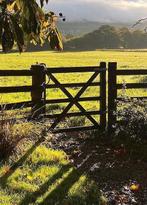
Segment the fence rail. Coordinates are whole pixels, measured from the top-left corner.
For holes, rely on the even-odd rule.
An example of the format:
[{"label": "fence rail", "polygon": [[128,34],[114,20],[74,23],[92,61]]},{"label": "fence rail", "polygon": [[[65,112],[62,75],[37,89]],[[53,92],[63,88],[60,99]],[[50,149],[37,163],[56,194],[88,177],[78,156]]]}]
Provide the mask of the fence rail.
[{"label": "fence rail", "polygon": [[[40,116],[51,119],[54,119],[50,129],[55,132],[73,131],[84,130],[96,129],[100,128],[105,131],[106,127],[106,63],[101,62],[99,66],[72,67],[46,68],[43,64],[39,65],[33,65],[30,70],[0,70],[0,76],[8,76],[6,77],[13,76],[28,76],[32,77],[32,86],[10,86],[8,87],[4,86],[0,87],[0,93],[14,93],[27,92],[31,93],[31,101],[15,103],[10,103],[5,105],[1,105],[1,109],[5,108],[7,110],[25,108],[32,107],[32,114],[33,118],[37,118]],[[58,124],[66,117],[79,117],[84,116],[88,118],[92,125],[90,126],[63,128],[57,128]],[[59,82],[58,78],[53,74],[73,74],[75,73],[89,73],[90,77],[87,82],[69,83],[63,83]],[[51,114],[46,111],[46,105],[51,104],[59,104],[62,103],[68,103],[64,110],[59,114]],[[63,92],[66,97],[62,99],[58,98],[52,99],[46,99],[46,94],[47,90],[54,88],[58,88]],[[87,111],[79,102],[91,102],[96,101],[100,103],[100,110]],[[100,96],[97,95],[85,97],[82,97],[88,87],[100,87]],[[73,97],[67,88],[80,88],[79,92]],[[73,105],[77,106],[80,112],[69,112]],[[97,116],[98,114],[100,117],[100,123],[97,122],[93,116]],[[48,76],[52,83],[46,84],[46,76]],[[95,79],[100,75],[100,80],[98,83]]]},{"label": "fence rail", "polygon": [[[147,89],[147,83],[143,82],[144,83],[126,83],[125,81],[125,85],[121,83],[117,83],[117,77],[122,76],[137,76],[135,75],[147,76],[147,69],[135,69],[117,70],[117,63],[115,62],[113,63],[109,63],[108,66],[108,128],[109,132],[112,132],[113,130],[113,126],[117,121],[116,113],[117,109],[117,102],[115,101],[123,101],[123,98],[119,97],[118,96],[118,92],[116,92],[124,87],[126,88],[124,89]],[[142,100],[147,99],[147,96],[130,96],[130,99],[136,98]]]},{"label": "fence rail", "polygon": [[[99,66],[72,67],[46,68],[44,64],[33,65],[30,70],[0,70],[0,77],[20,77],[27,76],[32,78],[32,86],[8,86],[10,87],[2,86],[0,88],[0,94],[9,93],[23,93],[27,92],[31,94],[31,101],[12,103],[0,106],[0,109],[10,110],[13,109],[27,108],[31,108],[33,117],[36,118],[40,117],[44,117],[52,120],[52,124],[50,130],[57,132],[78,131],[96,129],[106,130],[106,126],[110,132],[113,130],[113,126],[117,120],[114,113],[117,109],[117,105],[116,100],[124,100],[118,96],[118,90],[122,89],[124,85],[121,83],[117,83],[117,76],[129,76],[138,75],[147,76],[147,69],[126,69],[117,70],[117,62],[110,62],[108,65],[108,89],[107,86],[106,77],[107,67],[105,62],[101,62]],[[79,117],[84,116],[88,118],[92,125],[90,126],[63,128],[59,128],[58,125],[64,118],[69,117]],[[89,73],[90,77],[87,82],[65,83],[60,82],[56,74],[74,74],[76,73]],[[46,105],[60,104],[62,103],[68,103],[64,110],[59,114],[51,114],[46,111]],[[46,99],[46,93],[47,91],[56,88],[60,89],[67,98]],[[95,110],[89,111],[84,108],[79,102],[93,102],[95,101],[100,104],[100,110]],[[147,82],[143,83],[127,83],[125,87],[128,89],[147,89]],[[98,87],[101,91],[93,96],[82,97],[88,87]],[[80,88],[79,92],[73,97],[67,88]],[[70,112],[70,110],[74,105],[79,108],[79,112]],[[97,122],[93,116],[100,116],[100,122]],[[147,96],[142,97],[137,95],[135,98],[143,99],[147,99]],[[53,82],[47,84],[46,76]],[[99,76],[100,81],[96,81],[97,76]],[[108,112],[108,119],[106,122],[107,116]],[[108,91],[108,99],[107,96],[107,89]]]},{"label": "fence rail", "polygon": [[21,76],[19,77],[28,76],[32,76],[33,74],[34,73],[30,70],[0,70],[0,76],[8,76],[6,77],[13,76]]}]

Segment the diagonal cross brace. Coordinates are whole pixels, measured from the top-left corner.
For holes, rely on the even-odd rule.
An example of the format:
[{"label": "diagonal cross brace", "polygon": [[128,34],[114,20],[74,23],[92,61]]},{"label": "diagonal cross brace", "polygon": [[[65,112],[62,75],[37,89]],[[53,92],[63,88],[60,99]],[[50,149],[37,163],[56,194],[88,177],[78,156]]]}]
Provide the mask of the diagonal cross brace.
[{"label": "diagonal cross brace", "polygon": [[56,84],[69,99],[71,99],[71,101],[64,110],[61,114],[55,121],[51,126],[50,129],[54,129],[57,125],[67,113],[74,104],[83,112],[84,112],[86,116],[96,127],[99,126],[95,119],[90,115],[86,113],[86,110],[81,105],[78,101],[80,97],[84,92],[90,85],[97,76],[98,76],[99,72],[100,71],[96,71],[80,90],[74,98],[65,87],[60,84],[60,83],[51,73],[50,76],[51,80]]}]

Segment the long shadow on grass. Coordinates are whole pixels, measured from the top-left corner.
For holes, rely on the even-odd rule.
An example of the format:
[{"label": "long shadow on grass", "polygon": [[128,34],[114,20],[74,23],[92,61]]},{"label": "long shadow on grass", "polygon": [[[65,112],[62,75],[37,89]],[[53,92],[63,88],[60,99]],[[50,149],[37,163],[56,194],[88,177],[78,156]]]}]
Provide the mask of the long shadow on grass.
[{"label": "long shadow on grass", "polygon": [[10,167],[9,171],[0,178],[0,182],[1,182],[0,184],[2,188],[6,188],[5,187],[7,183],[8,178],[15,172],[17,168],[23,165],[23,164],[26,160],[34,151],[44,140],[43,136],[42,138],[41,138],[34,144],[33,145],[18,161],[13,165]]},{"label": "long shadow on grass", "polygon": [[82,174],[82,172],[78,171],[75,169],[58,185],[53,191],[52,190],[40,205],[49,204],[47,205],[60,204],[58,203],[62,204],[62,201],[67,198],[66,197],[68,194],[69,189],[73,186],[73,184],[77,182]]},{"label": "long shadow on grass", "polygon": [[20,205],[27,205],[31,203],[35,203],[35,201],[47,191],[49,187],[50,186],[63,176],[66,172],[68,172],[71,167],[71,164],[70,166],[69,164],[64,166],[54,175],[46,182],[36,191],[32,193],[26,195],[24,199],[20,202]]},{"label": "long shadow on grass", "polygon": [[[62,179],[63,175],[68,174],[67,177],[65,177],[65,178],[61,183],[57,184],[56,188],[51,191],[46,197],[43,202],[40,203],[38,203],[42,205],[46,204],[51,205],[58,204],[62,204],[63,200],[67,198],[68,192],[73,185],[78,181],[81,176],[85,171],[85,165],[87,162],[87,160],[92,160],[89,158],[86,159],[78,169],[74,168],[73,169],[69,174],[68,171],[73,167],[69,164],[62,167],[57,174],[56,174],[39,188],[38,190],[30,194],[27,194],[24,199],[23,199],[19,205],[26,205],[35,203],[37,199],[47,192],[50,186],[54,183],[55,183],[60,179]],[[90,156],[91,158],[91,155]]]}]

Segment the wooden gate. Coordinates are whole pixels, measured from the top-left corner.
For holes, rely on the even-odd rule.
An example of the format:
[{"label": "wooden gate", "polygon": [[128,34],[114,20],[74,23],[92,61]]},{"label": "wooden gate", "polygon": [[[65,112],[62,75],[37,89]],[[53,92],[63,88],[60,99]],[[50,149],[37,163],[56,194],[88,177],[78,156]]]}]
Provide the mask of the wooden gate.
[{"label": "wooden gate", "polygon": [[[107,94],[108,92],[107,102],[108,106],[107,123],[108,130],[111,132],[113,131],[113,125],[115,125],[117,120],[115,115],[117,108],[116,100],[123,100],[118,97],[117,91],[122,88],[123,84],[117,83],[117,77],[120,76],[141,75],[145,77],[147,74],[147,69],[117,69],[117,62],[112,62],[108,64],[108,86],[106,80],[106,63],[102,62],[99,66],[55,68],[48,68],[43,64],[32,65],[31,70],[0,70],[0,77],[10,77],[14,76],[19,78],[25,76],[32,78],[32,85],[20,86],[0,86],[0,94],[13,93],[24,93],[26,92],[31,93],[31,100],[22,102],[4,104],[0,104],[0,109],[10,110],[31,108],[32,112],[31,117],[35,119],[42,117],[49,118],[51,123],[50,130],[54,132],[81,131],[85,130],[100,129],[103,131],[106,130],[106,84],[107,86]],[[65,118],[76,117],[80,117],[83,116],[85,117],[91,122],[91,126],[78,126],[72,127],[62,128],[58,126]],[[58,74],[68,74],[72,77],[76,73],[80,73],[85,74],[89,73],[89,79],[85,82],[81,82],[81,78],[77,83],[69,83],[61,82],[61,79],[58,78]],[[58,97],[54,99],[48,98],[46,97],[46,93],[50,93],[50,89],[55,89],[57,88],[61,90],[61,91],[67,97],[62,99]],[[46,112],[49,104],[53,106],[55,104],[59,105],[61,103],[69,103],[64,108],[61,113],[54,113]],[[146,89],[147,85],[146,80],[145,82],[133,83],[126,83],[126,89]],[[83,106],[82,106],[81,102],[92,102],[95,101],[97,105],[100,104],[99,109],[95,109],[91,111]],[[100,88],[98,93],[95,88],[94,92],[88,92],[89,94],[93,93],[93,96],[83,97],[83,95],[89,87]],[[81,88],[74,97],[69,90],[69,88]],[[70,109],[74,106],[78,107],[79,112],[70,112]],[[147,96],[141,97],[142,96],[137,96],[132,98],[147,99]],[[100,118],[98,121],[94,116],[99,116]],[[97,76],[99,76],[99,80],[97,80]]]},{"label": "wooden gate", "polygon": [[[49,118],[53,120],[49,129],[53,132],[67,132],[88,130],[97,129],[106,130],[106,63],[102,62],[100,66],[84,67],[57,68],[46,68],[42,65],[38,65],[32,66],[31,70],[34,72],[33,79],[33,87],[37,86],[36,89],[32,90],[32,100],[35,110],[33,109],[34,114],[35,112],[35,117],[40,116],[38,115],[43,114],[45,118]],[[65,74],[86,73],[92,74],[91,75],[87,82],[73,83],[61,83],[56,75],[60,73]],[[58,126],[61,121],[68,117],[77,117],[84,116],[90,121],[92,125],[88,126],[80,126],[64,128],[59,128]],[[51,105],[60,103],[68,103],[64,110],[59,114],[48,114],[45,109],[45,106],[49,104]],[[48,89],[52,89],[56,88],[60,89],[67,98],[61,99],[46,99],[46,93]],[[87,111],[79,102],[86,102],[88,101],[99,101],[100,105],[100,110]],[[86,90],[86,89],[91,86],[100,88],[100,94],[96,96],[88,97],[82,97]],[[68,88],[76,88],[80,88],[77,94],[73,98],[73,96],[68,90]],[[79,109],[79,112],[69,112],[74,105]],[[97,116],[95,115],[100,115],[100,120],[99,122],[92,116]],[[52,81],[52,84],[45,82],[47,75],[50,81]],[[100,76],[100,80],[98,83],[96,80],[97,76]]]}]

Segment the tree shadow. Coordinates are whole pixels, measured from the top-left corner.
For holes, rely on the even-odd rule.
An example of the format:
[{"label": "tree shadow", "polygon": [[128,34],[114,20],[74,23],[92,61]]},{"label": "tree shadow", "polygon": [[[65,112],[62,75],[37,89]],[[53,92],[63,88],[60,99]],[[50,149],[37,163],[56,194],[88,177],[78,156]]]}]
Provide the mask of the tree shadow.
[{"label": "tree shadow", "polygon": [[68,194],[69,189],[78,181],[81,176],[83,172],[80,171],[82,170],[78,170],[78,172],[75,168],[58,186],[50,193],[48,195],[43,201],[44,202],[40,203],[40,205],[49,204],[51,205],[56,204],[62,204],[64,199],[66,199]]},{"label": "tree shadow", "polygon": [[[86,166],[87,162],[93,160],[91,159],[92,155],[91,154],[85,158],[87,159],[83,161],[79,167],[73,167],[73,164],[70,163],[66,165],[63,165],[63,166],[59,171],[43,184],[40,186],[38,190],[29,194],[27,193],[26,195],[20,203],[20,205],[22,205],[35,204],[38,198],[44,195],[48,190],[50,186],[57,182],[57,186],[50,192],[40,204],[46,204],[50,205],[59,204],[64,204],[64,200],[66,200],[70,189],[80,178],[84,173],[85,175],[87,170]],[[91,195],[91,199],[89,195],[89,205],[91,204],[91,200],[97,200],[98,203],[98,198],[96,199],[93,198],[93,195]],[[80,197],[77,197],[77,198],[73,196],[73,198],[74,199],[70,199],[69,205],[71,201],[72,200],[76,200],[75,201],[78,199],[81,200]],[[64,176],[66,173],[67,175],[62,181],[58,183],[58,180],[63,178],[63,174]],[[81,204],[83,204],[82,201]]]},{"label": "tree shadow", "polygon": [[1,178],[0,176],[0,183],[2,188],[6,188],[5,187],[7,183],[8,178],[15,172],[17,168],[23,165],[23,164],[27,159],[35,150],[44,140],[43,136],[42,138],[38,139],[39,140],[35,142],[35,145],[34,143],[28,151],[27,149],[27,152],[15,163],[10,167],[9,171],[5,173]]},{"label": "tree shadow", "polygon": [[[25,191],[25,196],[19,204],[21,205],[36,204],[37,199],[45,194],[47,194],[47,192],[51,186],[57,183],[56,187],[49,193],[41,204],[52,204],[50,205],[59,204],[57,203],[62,204],[62,201],[65,200],[68,194],[69,189],[76,183],[84,172],[85,163],[87,163],[86,161],[78,168],[74,168],[72,164],[71,163],[64,165],[57,163],[61,166],[62,166],[58,172],[52,176],[44,183],[39,187],[39,189],[34,192],[29,193],[28,191]],[[1,188],[5,189],[7,186],[7,182],[9,178],[19,167],[23,166],[24,163],[28,158],[35,150],[44,140],[44,138],[40,138],[14,165],[12,165],[8,172],[1,177],[0,180],[0,184]],[[77,198],[73,196],[73,200],[77,201]],[[21,189],[18,189],[19,194],[21,191]],[[39,166],[40,167],[38,164],[37,167]]]},{"label": "tree shadow", "polygon": [[65,165],[54,175],[46,182],[36,191],[29,194],[26,194],[26,195],[22,201],[21,200],[20,205],[27,205],[31,203],[35,203],[35,201],[47,191],[49,187],[50,186],[63,176],[66,172],[68,172],[71,167],[72,166],[68,164],[66,165]]},{"label": "tree shadow", "polygon": [[[95,181],[99,188],[105,191],[115,190],[115,189],[119,190],[123,186],[131,181],[136,181],[142,185],[147,182],[145,170],[147,169],[147,164],[138,160],[138,158],[131,155],[127,149],[125,152],[124,148],[119,145],[112,145],[112,138],[102,136],[96,133],[94,139],[92,133],[89,138],[79,137],[77,133],[72,133],[70,137],[65,136],[57,135],[56,140],[56,144],[54,143],[55,148],[61,149],[65,151],[70,157],[71,163],[62,166],[57,173],[52,176],[44,183],[34,192],[29,193],[27,192],[22,200],[19,204],[21,205],[36,204],[38,199],[44,195],[46,197],[39,204],[45,205],[46,204],[51,205],[66,204],[64,200],[68,200],[67,196],[69,191],[74,184],[78,181],[83,174],[85,174],[93,180]],[[43,139],[40,139],[30,148],[26,154],[11,167],[10,171],[0,178],[1,183],[4,188],[7,183],[7,179],[12,175],[19,166],[22,166],[25,161],[29,156],[43,141]],[[92,192],[89,196],[87,192],[87,202],[84,203],[88,205],[92,204],[93,197],[91,200]],[[71,196],[71,200],[68,204],[72,201],[80,201],[80,196]],[[49,189],[54,183],[57,186],[48,193]],[[83,205],[83,202],[78,203]],[[62,146],[58,145],[62,144]]]},{"label": "tree shadow", "polygon": [[[80,178],[84,173],[85,175],[85,164],[87,163],[86,159],[85,162],[78,168],[73,168],[74,167],[70,164],[64,166],[59,170],[57,174],[56,174],[41,186],[37,191],[33,192],[30,194],[26,194],[25,198],[20,202],[20,205],[22,205],[35,204],[37,199],[47,192],[49,188],[52,184],[57,182],[58,180],[62,178],[64,174],[69,174],[59,183],[58,182],[56,188],[51,191],[40,204],[42,205],[46,204],[51,205],[60,204],[60,205],[64,204],[64,200],[68,200],[68,193],[70,189]],[[95,199],[92,195],[90,196],[89,197],[89,205],[95,200],[98,202],[98,196],[97,199]],[[70,198],[70,200],[69,205],[73,200],[77,200],[77,198],[73,199]],[[72,169],[73,170],[68,173],[68,172],[72,167]],[[80,196],[78,199],[81,200]],[[83,204],[83,202],[80,203]],[[84,202],[87,204],[88,204],[88,203]]]},{"label": "tree shadow", "polygon": [[[74,166],[81,171],[86,173],[92,179],[97,183],[100,189],[104,189],[109,190],[114,188],[119,189],[126,184],[128,184],[132,181],[137,181],[141,184],[144,185],[147,183],[145,170],[147,169],[147,164],[145,160],[146,156],[146,152],[144,153],[143,149],[145,150],[147,148],[147,144],[143,146],[138,144],[136,145],[131,143],[130,145],[122,145],[122,141],[115,144],[110,136],[106,136],[95,134],[95,138],[90,137],[87,139],[81,139],[77,137],[78,135],[76,132],[74,136],[72,133],[74,141],[70,140],[69,144],[66,141],[66,146],[64,147],[65,142],[63,138],[62,146],[63,145],[62,149],[68,154],[73,162]],[[70,145],[71,141],[71,147]]]}]

